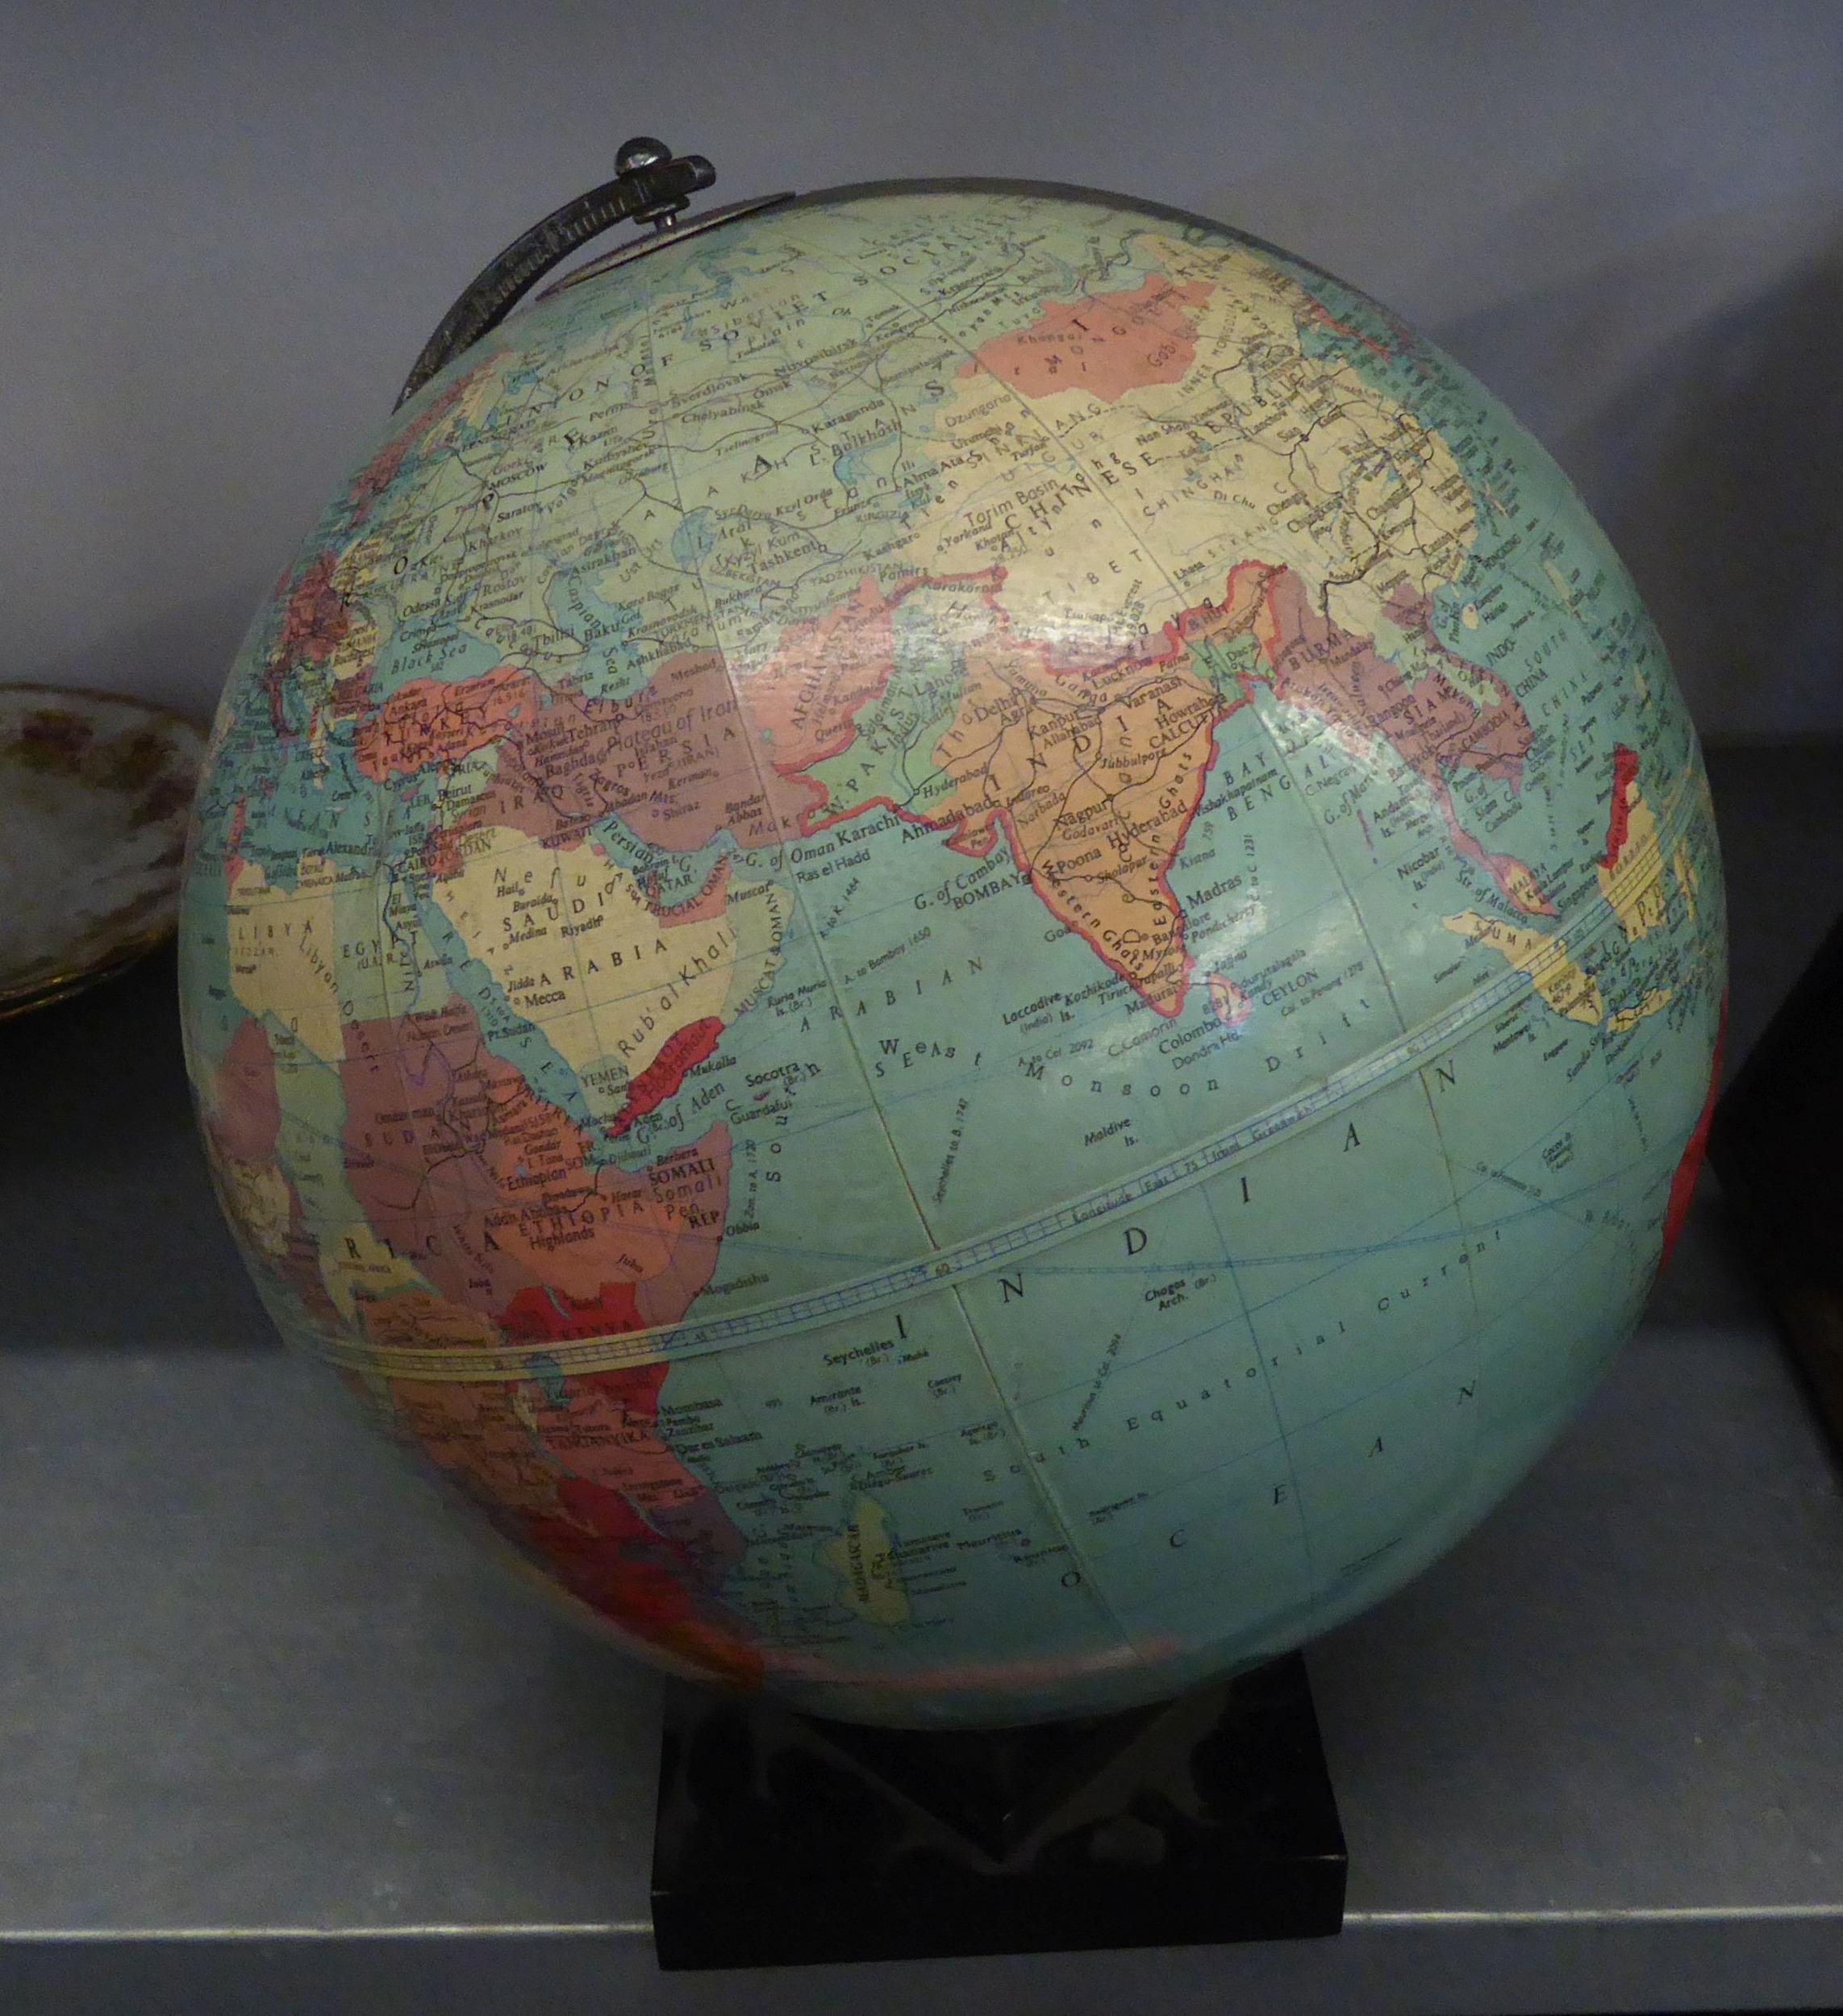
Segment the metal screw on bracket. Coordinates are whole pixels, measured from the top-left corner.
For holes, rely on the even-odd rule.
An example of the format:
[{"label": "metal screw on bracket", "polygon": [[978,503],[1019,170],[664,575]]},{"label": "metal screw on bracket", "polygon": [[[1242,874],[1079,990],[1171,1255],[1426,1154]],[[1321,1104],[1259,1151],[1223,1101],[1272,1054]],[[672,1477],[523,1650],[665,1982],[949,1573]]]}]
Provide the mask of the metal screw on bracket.
[{"label": "metal screw on bracket", "polygon": [[[628,177],[668,164],[673,160],[669,148],[661,141],[645,136],[637,136],[625,142],[615,156],[617,177]],[[676,197],[668,196],[632,214],[636,223],[651,224],[659,230],[668,228],[688,204],[688,194]]]}]

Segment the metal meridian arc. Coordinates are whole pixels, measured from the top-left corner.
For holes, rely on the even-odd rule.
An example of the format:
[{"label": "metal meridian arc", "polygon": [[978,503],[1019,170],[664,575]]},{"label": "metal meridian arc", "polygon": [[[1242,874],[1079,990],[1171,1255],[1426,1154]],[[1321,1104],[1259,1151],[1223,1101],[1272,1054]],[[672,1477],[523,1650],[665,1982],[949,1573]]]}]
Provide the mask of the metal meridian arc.
[{"label": "metal meridian arc", "polygon": [[398,408],[443,368],[495,327],[539,281],[588,240],[624,220],[649,223],[663,236],[695,193],[712,186],[716,177],[713,165],[702,156],[675,156],[663,142],[642,136],[627,141],[617,153],[615,177],[567,203],[523,234],[486,266],[452,306],[419,356],[395,402]]}]

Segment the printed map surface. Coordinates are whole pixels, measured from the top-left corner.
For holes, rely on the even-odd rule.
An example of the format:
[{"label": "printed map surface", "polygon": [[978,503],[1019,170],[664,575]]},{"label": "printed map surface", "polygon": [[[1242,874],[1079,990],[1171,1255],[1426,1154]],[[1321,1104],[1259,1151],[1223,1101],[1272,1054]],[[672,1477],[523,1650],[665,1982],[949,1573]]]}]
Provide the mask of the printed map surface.
[{"label": "printed map surface", "polygon": [[188,886],[184,982],[189,1053],[220,1189],[269,1307],[578,1602],[651,1658],[870,1720],[953,1722],[1081,1713],[1157,1696],[1294,1644],[1391,1589],[1463,1532],[1551,1440],[1633,1322],[1691,1181],[1721,1011],[1723,897],[1699,752],[1661,648],[1619,563],[1554,466],[1487,393],[1361,296],[1263,246],[1104,198],[953,186],[866,193],[761,213],[554,291],[469,352],[406,407],[326,512],[254,626],[220,711]]}]

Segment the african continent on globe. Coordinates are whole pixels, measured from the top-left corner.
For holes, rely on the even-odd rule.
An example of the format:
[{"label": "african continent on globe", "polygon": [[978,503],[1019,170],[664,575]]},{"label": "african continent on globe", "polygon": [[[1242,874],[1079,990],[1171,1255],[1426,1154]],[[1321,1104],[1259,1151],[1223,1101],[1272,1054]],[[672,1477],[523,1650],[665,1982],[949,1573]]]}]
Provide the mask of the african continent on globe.
[{"label": "african continent on globe", "polygon": [[757,212],[553,289],[427,385],[336,496],[254,625],[219,713],[189,880],[183,985],[189,1054],[223,1197],[269,1309],[593,1618],[658,1664],[778,1693],[816,1713],[917,1727],[1019,1722],[1143,1702],[1289,1648],[1394,1589],[1470,1527],[1552,1439],[1632,1325],[1693,1181],[1723,996],[1722,888],[1696,741],[1653,631],[1607,542],[1543,451],[1464,373],[1349,287],[1236,234],[1113,197],[950,183],[840,192]]}]

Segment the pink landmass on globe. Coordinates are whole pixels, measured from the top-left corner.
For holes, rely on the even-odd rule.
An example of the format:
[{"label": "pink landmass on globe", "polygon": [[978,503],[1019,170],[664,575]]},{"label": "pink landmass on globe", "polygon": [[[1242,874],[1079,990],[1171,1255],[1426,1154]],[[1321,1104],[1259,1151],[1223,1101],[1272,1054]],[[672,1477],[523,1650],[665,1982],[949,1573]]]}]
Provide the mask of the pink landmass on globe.
[{"label": "pink landmass on globe", "polygon": [[1111,404],[1133,387],[1179,382],[1195,358],[1196,331],[1188,310],[1202,307],[1213,289],[1201,280],[1176,285],[1162,273],[1152,273],[1134,289],[1084,298],[1074,302],[1045,302],[1040,317],[1026,328],[990,339],[959,370],[962,377],[982,369],[1034,399],[1071,389],[1080,389]]},{"label": "pink landmass on globe", "polygon": [[456,835],[482,825],[509,827],[553,847],[576,844],[598,821],[615,816],[644,841],[681,852],[695,851],[727,828],[745,848],[773,845],[784,831],[773,772],[751,746],[722,653],[711,650],[677,654],[664,660],[631,696],[617,701],[590,698],[564,684],[549,687],[528,676],[532,704],[508,721],[489,786],[435,847],[437,857],[444,859]]},{"label": "pink landmass on globe", "polygon": [[354,735],[355,762],[362,774],[380,784],[432,764],[453,764],[499,741],[519,721],[533,718],[540,707],[540,687],[527,671],[508,664],[461,681],[417,679],[399,688],[358,725]]},{"label": "pink landmass on globe", "polygon": [[1398,627],[1420,635],[1430,666],[1411,681],[1375,649],[1374,639],[1343,631],[1319,610],[1301,578],[1290,569],[1245,564],[1230,577],[1229,600],[1234,602],[1254,581],[1262,603],[1253,627],[1278,697],[1310,710],[1358,746],[1380,735],[1430,791],[1455,852],[1481,865],[1512,905],[1530,914],[1553,914],[1553,908],[1525,864],[1484,848],[1461,823],[1448,780],[1456,770],[1471,769],[1518,789],[1532,735],[1527,716],[1503,680],[1478,667],[1467,667],[1466,682],[1492,689],[1491,700],[1482,706],[1439,662],[1452,658],[1434,635],[1428,600],[1399,588],[1388,606]]},{"label": "pink landmass on globe", "polygon": [[265,1163],[273,1156],[279,1135],[281,1109],[272,1046],[266,1030],[260,1020],[248,1016],[240,1021],[215,1076],[215,1095],[208,1119],[213,1137],[223,1152],[246,1163]]},{"label": "pink landmass on globe", "polygon": [[1225,975],[1214,972],[1207,976],[1207,985],[1210,1008],[1220,1024],[1232,1031],[1238,1030],[1251,1018],[1255,1003],[1243,989]]},{"label": "pink landmass on globe", "polygon": [[[437,1011],[348,1023],[341,1077],[348,1109],[343,1142],[348,1180],[374,1233],[417,1267],[446,1299],[523,1334],[601,1334],[677,1322],[714,1270],[723,1230],[729,1162],[728,1135],[721,1123],[636,1173],[588,1162],[588,1135],[532,1087],[519,1068],[486,1048],[471,1007],[455,999]],[[586,1327],[570,1315],[572,1306],[595,1310]]]}]

